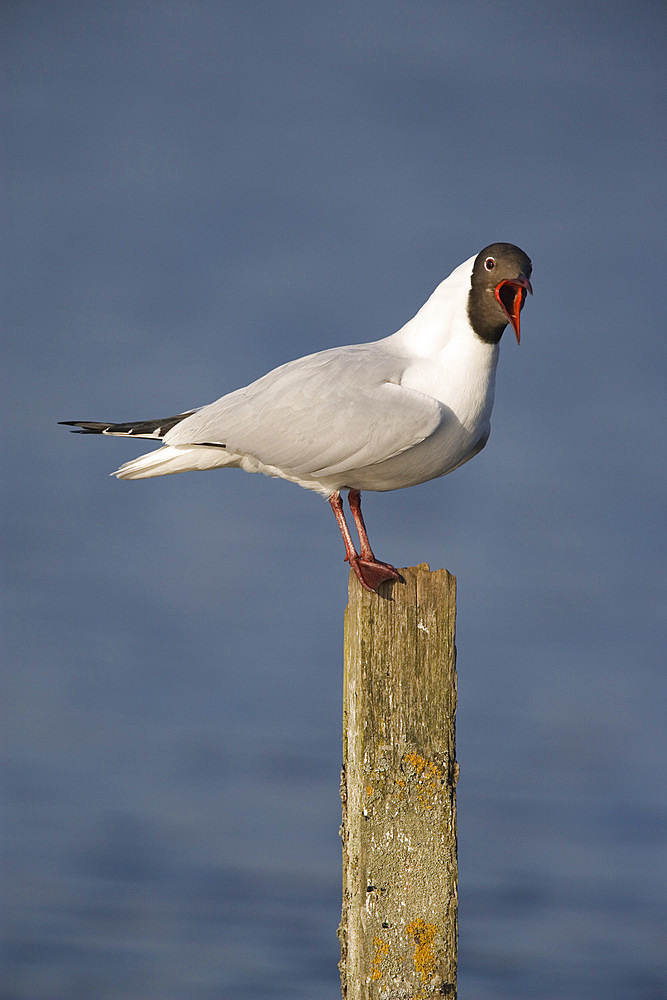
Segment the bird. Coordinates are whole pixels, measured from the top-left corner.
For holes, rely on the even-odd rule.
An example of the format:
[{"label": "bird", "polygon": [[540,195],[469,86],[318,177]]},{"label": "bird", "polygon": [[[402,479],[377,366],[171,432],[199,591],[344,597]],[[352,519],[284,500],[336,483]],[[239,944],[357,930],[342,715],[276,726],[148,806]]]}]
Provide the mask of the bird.
[{"label": "bird", "polygon": [[[396,332],[380,340],[329,349],[287,362],[250,384],[226,394],[213,403],[166,418],[119,423],[92,421],[60,421],[77,433],[109,435],[160,441],[163,446],[122,465],[113,475],[125,481],[191,471],[234,467],[286,480],[326,497],[333,511],[345,545],[345,558],[364,589],[375,592],[383,582],[401,580],[397,568],[374,557],[361,509],[361,491],[387,491],[411,487],[452,472],[482,451],[489,437],[500,339],[509,323],[520,343],[520,314],[531,287],[532,262],[525,252],[512,243],[492,243],[454,269],[437,287],[414,317]],[[341,492],[345,490],[359,540],[359,552],[354,545],[344,512]]]}]

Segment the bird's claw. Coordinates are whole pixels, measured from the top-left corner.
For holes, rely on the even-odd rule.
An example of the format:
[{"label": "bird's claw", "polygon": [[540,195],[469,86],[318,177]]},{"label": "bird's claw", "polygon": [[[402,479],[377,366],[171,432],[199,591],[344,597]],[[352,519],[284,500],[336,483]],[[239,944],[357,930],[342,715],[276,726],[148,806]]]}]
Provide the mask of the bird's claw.
[{"label": "bird's claw", "polygon": [[366,560],[359,557],[355,559],[347,559],[364,589],[373,592],[377,591],[381,584],[387,581],[392,580],[396,581],[401,579],[400,575],[396,569],[389,564],[375,560]]}]

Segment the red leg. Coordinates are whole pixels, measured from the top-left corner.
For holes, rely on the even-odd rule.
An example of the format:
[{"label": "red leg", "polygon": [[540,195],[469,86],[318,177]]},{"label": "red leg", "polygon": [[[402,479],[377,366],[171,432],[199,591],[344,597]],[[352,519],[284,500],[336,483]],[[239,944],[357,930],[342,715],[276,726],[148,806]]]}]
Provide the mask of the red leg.
[{"label": "red leg", "polygon": [[372,551],[361,512],[360,493],[356,490],[349,490],[348,498],[360,541],[361,557],[356,552],[345,520],[340,493],[336,492],[329,499],[344,540],[346,552],[346,559],[350,564],[363,587],[370,591],[374,591],[384,582],[388,580],[399,580],[400,576],[393,566],[376,560]]},{"label": "red leg", "polygon": [[368,569],[373,577],[380,578],[380,582],[390,579],[400,580],[400,575],[392,565],[376,559],[372,551],[361,509],[361,496],[360,491],[351,488],[348,492],[348,500],[360,541],[361,562],[364,570]]},{"label": "red leg", "polygon": [[360,491],[351,489],[348,492],[348,500],[351,512],[354,519],[360,543],[360,554],[362,559],[372,561],[376,561],[370,545],[361,509],[361,496]]},{"label": "red leg", "polygon": [[329,501],[337,521],[344,542],[346,554],[344,560],[349,562],[351,566],[355,567],[355,563],[359,558],[356,552],[345,518],[341,496],[338,490],[329,497]]}]

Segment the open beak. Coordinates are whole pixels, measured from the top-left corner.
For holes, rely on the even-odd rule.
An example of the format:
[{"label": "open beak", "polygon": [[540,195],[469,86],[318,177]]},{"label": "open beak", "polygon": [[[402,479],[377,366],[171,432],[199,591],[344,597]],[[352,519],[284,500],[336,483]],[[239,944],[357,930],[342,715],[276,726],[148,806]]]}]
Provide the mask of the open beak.
[{"label": "open beak", "polygon": [[518,343],[520,343],[520,313],[526,297],[526,292],[533,294],[531,283],[527,277],[520,273],[516,279],[507,279],[500,282],[495,289],[495,297],[501,306],[513,328]]}]

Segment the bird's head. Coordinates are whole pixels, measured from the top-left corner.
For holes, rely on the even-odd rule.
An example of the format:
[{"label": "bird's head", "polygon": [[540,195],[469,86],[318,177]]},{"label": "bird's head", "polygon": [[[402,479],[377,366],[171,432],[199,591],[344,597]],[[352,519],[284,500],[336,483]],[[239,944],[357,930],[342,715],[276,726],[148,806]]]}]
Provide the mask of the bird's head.
[{"label": "bird's head", "polygon": [[530,279],[532,264],[527,255],[517,246],[507,243],[494,243],[481,250],[474,262],[468,299],[468,316],[474,332],[485,342],[493,344],[498,343],[508,323],[512,325],[518,344],[520,340],[520,315],[527,293],[533,294]]}]

